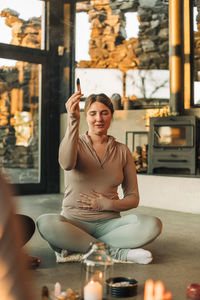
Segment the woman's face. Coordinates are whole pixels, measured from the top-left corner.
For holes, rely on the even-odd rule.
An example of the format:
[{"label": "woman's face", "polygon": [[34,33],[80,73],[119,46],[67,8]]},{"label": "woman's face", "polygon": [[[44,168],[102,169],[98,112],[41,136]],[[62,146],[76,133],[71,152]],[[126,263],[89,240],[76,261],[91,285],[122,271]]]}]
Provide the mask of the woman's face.
[{"label": "woman's face", "polygon": [[86,119],[88,124],[89,129],[88,132],[91,133],[99,135],[103,135],[107,134],[107,131],[110,126],[111,121],[112,119],[112,115],[110,110],[107,106],[100,102],[95,102],[91,104],[88,110],[86,115]]}]

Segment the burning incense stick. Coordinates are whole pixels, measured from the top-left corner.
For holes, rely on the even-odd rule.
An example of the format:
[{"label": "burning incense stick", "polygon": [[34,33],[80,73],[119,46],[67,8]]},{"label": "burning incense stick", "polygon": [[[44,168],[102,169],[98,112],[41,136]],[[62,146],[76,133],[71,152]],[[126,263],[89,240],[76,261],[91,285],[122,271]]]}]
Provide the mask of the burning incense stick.
[{"label": "burning incense stick", "polygon": [[77,87],[77,91],[81,92],[80,79],[78,77],[76,83]]}]

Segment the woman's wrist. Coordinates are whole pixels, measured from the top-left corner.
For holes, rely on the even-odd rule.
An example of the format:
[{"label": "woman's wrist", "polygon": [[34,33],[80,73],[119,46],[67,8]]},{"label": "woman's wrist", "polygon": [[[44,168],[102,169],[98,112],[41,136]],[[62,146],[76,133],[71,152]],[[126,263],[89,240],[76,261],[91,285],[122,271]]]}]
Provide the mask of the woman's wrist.
[{"label": "woman's wrist", "polygon": [[114,209],[114,200],[110,199],[107,199],[107,201],[104,200],[103,202],[100,198],[99,200],[99,210],[102,211],[113,211]]},{"label": "woman's wrist", "polygon": [[68,116],[69,118],[79,120],[80,118],[80,113],[74,112],[72,112],[68,111]]}]

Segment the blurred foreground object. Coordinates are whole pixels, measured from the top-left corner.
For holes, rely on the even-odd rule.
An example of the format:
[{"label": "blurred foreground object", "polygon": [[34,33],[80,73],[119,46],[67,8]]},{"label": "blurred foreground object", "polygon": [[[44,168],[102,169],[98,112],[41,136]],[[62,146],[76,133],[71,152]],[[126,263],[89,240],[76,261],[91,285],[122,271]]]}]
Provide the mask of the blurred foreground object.
[{"label": "blurred foreground object", "polygon": [[41,300],[49,300],[49,291],[47,287],[45,286],[43,286],[41,295],[41,297],[42,295]]},{"label": "blurred foreground object", "polygon": [[194,283],[190,284],[187,288],[187,296],[191,299],[200,300],[200,284],[198,283]]},{"label": "blurred foreground object", "polygon": [[172,299],[172,295],[171,292],[167,291],[166,293],[165,288],[165,287],[163,283],[160,281],[154,282],[154,281],[150,279],[145,282],[144,293],[144,300],[170,300]]},{"label": "blurred foreground object", "polygon": [[25,265],[24,255],[21,249],[21,241],[22,239],[20,230],[16,221],[16,218],[14,217],[15,211],[9,186],[0,173],[0,300],[33,300],[34,298],[30,285],[30,281],[29,274],[26,270]]}]

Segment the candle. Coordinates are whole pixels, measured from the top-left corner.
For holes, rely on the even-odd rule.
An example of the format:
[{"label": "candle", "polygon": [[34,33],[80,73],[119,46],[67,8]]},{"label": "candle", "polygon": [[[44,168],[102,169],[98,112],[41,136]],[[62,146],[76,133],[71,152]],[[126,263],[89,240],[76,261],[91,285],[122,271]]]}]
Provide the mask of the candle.
[{"label": "candle", "polygon": [[84,288],[84,300],[102,300],[102,285],[97,281],[90,281]]},{"label": "candle", "polygon": [[61,292],[61,286],[59,282],[57,282],[54,287],[54,293],[55,297],[56,297],[60,296]]},{"label": "candle", "polygon": [[160,281],[154,282],[154,281],[150,279],[145,282],[144,295],[144,300],[170,300],[172,299],[172,295],[171,292],[165,292],[165,288],[164,284]]}]

